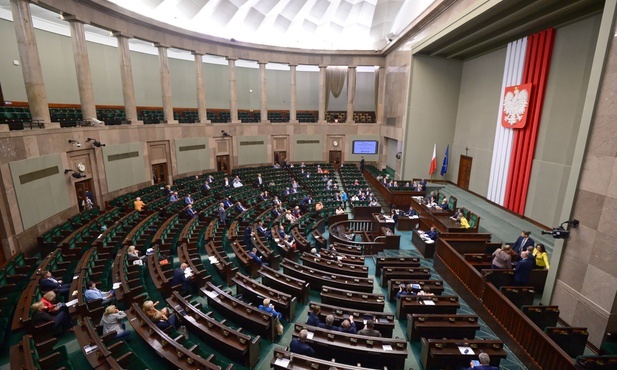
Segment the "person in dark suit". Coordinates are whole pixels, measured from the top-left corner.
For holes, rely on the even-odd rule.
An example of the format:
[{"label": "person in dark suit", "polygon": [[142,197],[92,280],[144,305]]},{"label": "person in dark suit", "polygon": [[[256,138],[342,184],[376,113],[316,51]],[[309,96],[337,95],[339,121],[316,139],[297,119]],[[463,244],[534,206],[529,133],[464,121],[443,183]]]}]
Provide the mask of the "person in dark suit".
[{"label": "person in dark suit", "polygon": [[248,256],[260,266],[269,266],[269,264],[263,261],[262,257],[258,255],[258,253],[257,248],[252,248],[252,250],[248,252]]},{"label": "person in dark suit", "polygon": [[271,233],[268,229],[263,226],[263,221],[258,221],[256,229],[259,234],[269,239],[271,238]]},{"label": "person in dark suit", "polygon": [[243,239],[244,245],[247,250],[251,250],[253,247],[252,238],[254,234],[253,235],[253,231],[250,225],[248,226],[247,226],[244,232]]},{"label": "person in dark suit", "polygon": [[521,253],[521,260],[517,264],[515,268],[513,280],[515,286],[523,286],[528,285],[531,272],[535,265],[533,259],[528,257],[530,256],[528,252],[526,251]]},{"label": "person in dark suit", "polygon": [[179,267],[173,270],[173,276],[171,284],[172,288],[173,286],[182,285],[182,290],[189,293],[192,289],[190,278],[186,276],[185,271],[188,266],[186,263],[182,263]]},{"label": "person in dark suit", "polygon": [[255,183],[258,188],[263,189],[264,183],[261,175],[260,172],[257,176]]},{"label": "person in dark suit", "polygon": [[220,203],[218,210],[219,223],[222,225],[225,225],[226,215],[224,203]]},{"label": "person in dark suit", "polygon": [[310,356],[314,356],[315,352],[312,347],[307,344],[306,341],[308,334],[307,330],[304,329],[300,331],[298,338],[293,338],[290,344],[290,352]]},{"label": "person in dark suit", "polygon": [[197,216],[197,214],[194,209],[193,211],[192,205],[188,205],[186,211],[187,216],[191,217],[192,218]]},{"label": "person in dark suit", "polygon": [[246,209],[246,208],[242,206],[241,202],[238,201],[236,205],[236,209],[241,213],[247,210]]},{"label": "person in dark suit", "polygon": [[62,283],[62,279],[55,279],[52,275],[50,271],[45,270],[40,273],[42,277],[39,282],[39,287],[42,292],[54,291],[61,295],[65,298],[65,301],[69,301],[70,283]]},{"label": "person in dark suit", "polygon": [[319,327],[322,328],[330,330],[338,331],[338,327],[333,325],[334,321],[334,316],[332,315],[327,315],[326,318],[326,322],[324,323],[319,324]]},{"label": "person in dark suit", "polygon": [[531,233],[530,231],[523,231],[519,237],[518,238],[513,247],[514,251],[516,251],[517,252],[520,257],[522,253],[522,252],[527,250],[527,247],[535,245],[535,241],[529,237]]},{"label": "person in dark suit", "polygon": [[439,234],[439,233],[436,227],[434,225],[430,230],[428,234],[427,234],[430,239],[432,240],[436,240],[436,239]]},{"label": "person in dark suit", "polygon": [[479,359],[480,365],[476,365],[475,366],[473,362],[470,362],[470,367],[465,370],[498,370],[498,367],[492,366],[490,364],[490,359],[489,355],[483,352],[481,353],[480,353],[478,357]]},{"label": "person in dark suit", "polygon": [[223,185],[226,189],[230,189],[231,187],[229,180],[226,176],[224,179],[224,181]]},{"label": "person in dark suit", "polygon": [[225,199],[224,197],[223,204],[225,208],[228,208],[232,206],[232,202],[230,201],[228,197],[226,197]]},{"label": "person in dark suit", "polygon": [[321,310],[321,306],[315,305],[309,313],[309,317],[306,323],[307,325],[316,326],[320,326],[320,321],[319,316],[318,316]]},{"label": "person in dark suit", "polygon": [[360,169],[361,173],[363,173],[365,168],[365,160],[363,156],[361,158],[360,165]]},{"label": "person in dark suit", "polygon": [[353,320],[353,316],[351,315],[350,314],[349,319],[345,319],[341,324],[338,329],[338,331],[352,334],[356,334],[357,332],[356,325],[354,321]]}]

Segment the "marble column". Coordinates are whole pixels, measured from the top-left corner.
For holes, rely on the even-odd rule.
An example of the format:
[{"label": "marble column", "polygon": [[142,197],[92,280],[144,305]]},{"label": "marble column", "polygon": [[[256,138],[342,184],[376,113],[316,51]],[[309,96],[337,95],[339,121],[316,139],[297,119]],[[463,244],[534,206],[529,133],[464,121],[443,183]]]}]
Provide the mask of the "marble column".
[{"label": "marble column", "polygon": [[83,120],[87,122],[96,117],[96,111],[90,66],[84,28],[84,23],[74,18],[65,18],[69,22],[75,66]]},{"label": "marble column", "polygon": [[168,47],[158,44],[156,46],[158,50],[159,57],[160,71],[161,89],[163,108],[163,112],[165,123],[171,124],[178,123],[178,121],[174,120],[173,107],[173,101],[171,89],[169,66],[167,51]]},{"label": "marble column", "polygon": [[385,100],[386,84],[385,69],[382,65],[381,67],[375,67],[375,72],[378,77],[378,89],[376,93],[377,94],[376,101],[376,114],[375,119],[376,123],[380,124],[385,123]]},{"label": "marble column", "polygon": [[230,113],[231,123],[240,123],[238,119],[237,94],[236,87],[236,71],[235,62],[237,58],[228,57],[229,74],[230,92]]},{"label": "marble column", "polygon": [[269,123],[268,117],[267,98],[267,91],[266,70],[266,66],[267,62],[258,61],[260,72],[260,98],[261,102],[260,105],[260,109],[261,123]]},{"label": "marble column", "polygon": [[11,0],[11,8],[21,65],[30,112],[33,121],[43,123],[46,128],[59,127],[59,123],[52,124],[46,95],[42,70],[29,6],[29,2],[25,0]]},{"label": "marble column", "polygon": [[115,35],[118,41],[118,47],[120,55],[121,78],[122,84],[123,97],[125,108],[126,121],[127,120],[129,124],[143,124],[143,122],[138,121],[137,111],[136,106],[134,85],[132,73],[132,67],[128,41],[128,37],[116,32]]},{"label": "marble column", "polygon": [[329,91],[326,91],[326,70],[327,66],[321,64],[319,67],[320,72],[319,95],[319,110],[318,123],[326,124],[325,118],[326,114],[326,95]]},{"label": "marble column", "polygon": [[356,66],[348,66],[347,85],[347,93],[348,97],[347,108],[347,118],[346,123],[354,123],[353,117],[354,113],[354,104],[356,85]]},{"label": "marble column", "polygon": [[196,72],[196,87],[197,97],[198,117],[199,123],[211,123],[207,120],[206,97],[205,86],[204,82],[203,69],[203,55],[196,52],[193,53],[194,56]]},{"label": "marble column", "polygon": [[290,107],[290,111],[289,122],[292,123],[297,123],[297,96],[296,71],[297,65],[291,64],[289,65],[290,69],[291,87]]}]

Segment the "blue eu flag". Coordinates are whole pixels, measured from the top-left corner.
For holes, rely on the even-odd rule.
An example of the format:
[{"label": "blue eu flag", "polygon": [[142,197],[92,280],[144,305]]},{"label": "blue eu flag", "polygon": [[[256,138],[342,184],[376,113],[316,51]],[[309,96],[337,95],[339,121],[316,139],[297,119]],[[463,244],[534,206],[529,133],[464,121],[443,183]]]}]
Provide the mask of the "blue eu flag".
[{"label": "blue eu flag", "polygon": [[449,148],[449,144],[448,144],[443,161],[441,169],[441,176],[443,176],[446,174],[448,167],[448,158]]}]

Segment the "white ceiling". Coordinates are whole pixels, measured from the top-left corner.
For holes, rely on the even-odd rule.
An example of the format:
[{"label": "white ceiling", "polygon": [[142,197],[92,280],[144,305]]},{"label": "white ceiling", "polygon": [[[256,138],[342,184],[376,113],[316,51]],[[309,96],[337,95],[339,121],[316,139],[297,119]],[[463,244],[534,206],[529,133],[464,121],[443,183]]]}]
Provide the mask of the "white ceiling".
[{"label": "white ceiling", "polygon": [[267,45],[308,49],[343,50],[380,50],[387,44],[386,37],[393,39],[408,25],[420,15],[434,0],[107,0],[122,7],[148,17],[179,27],[209,35],[239,41]]}]

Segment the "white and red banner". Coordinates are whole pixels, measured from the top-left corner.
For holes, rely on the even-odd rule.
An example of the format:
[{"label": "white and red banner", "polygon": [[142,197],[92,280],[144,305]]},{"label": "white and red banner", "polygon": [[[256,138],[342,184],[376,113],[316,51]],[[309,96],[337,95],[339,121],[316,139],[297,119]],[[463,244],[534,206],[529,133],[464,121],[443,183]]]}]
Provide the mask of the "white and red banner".
[{"label": "white and red banner", "polygon": [[506,128],[518,129],[525,127],[527,121],[529,108],[529,101],[531,94],[532,84],[530,83],[506,87],[502,99],[502,126]]},{"label": "white and red banner", "polygon": [[436,153],[436,144],[434,144],[434,147],[431,161],[429,170],[429,174],[432,175],[435,171],[437,166]]}]

